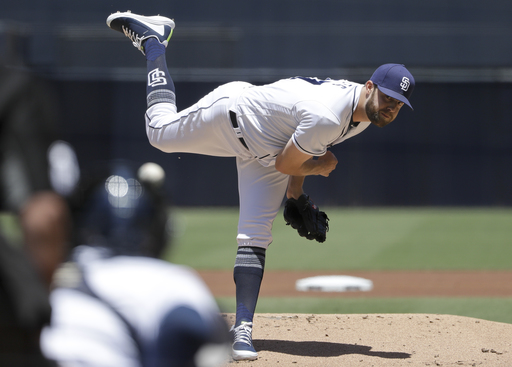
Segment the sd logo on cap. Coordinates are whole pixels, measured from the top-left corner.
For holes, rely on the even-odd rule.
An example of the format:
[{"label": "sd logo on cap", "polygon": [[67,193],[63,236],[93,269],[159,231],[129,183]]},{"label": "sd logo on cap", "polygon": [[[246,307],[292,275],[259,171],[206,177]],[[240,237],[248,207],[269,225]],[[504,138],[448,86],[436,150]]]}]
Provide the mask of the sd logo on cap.
[{"label": "sd logo on cap", "polygon": [[415,84],[414,76],[401,64],[393,64],[391,63],[382,65],[378,68],[376,70],[370,79],[373,83],[377,85],[381,92],[404,103],[413,109],[412,105],[410,104],[409,99],[412,94]]}]

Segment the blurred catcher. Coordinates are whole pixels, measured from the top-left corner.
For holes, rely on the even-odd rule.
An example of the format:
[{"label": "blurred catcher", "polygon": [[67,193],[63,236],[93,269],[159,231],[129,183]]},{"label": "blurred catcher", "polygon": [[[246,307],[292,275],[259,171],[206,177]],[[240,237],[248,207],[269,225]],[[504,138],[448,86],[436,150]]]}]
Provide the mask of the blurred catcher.
[{"label": "blurred catcher", "polygon": [[70,261],[64,264],[55,277],[56,286],[50,297],[53,312],[51,326],[42,333],[42,349],[46,355],[64,366],[121,366],[125,367],[192,366],[220,366],[226,361],[229,348],[227,326],[209,290],[193,270],[158,259],[162,254],[168,241],[168,205],[163,194],[163,169],[153,163],[143,165],[137,172],[133,166],[125,162],[113,162],[96,175],[86,175],[72,201],[76,247],[72,252]]}]

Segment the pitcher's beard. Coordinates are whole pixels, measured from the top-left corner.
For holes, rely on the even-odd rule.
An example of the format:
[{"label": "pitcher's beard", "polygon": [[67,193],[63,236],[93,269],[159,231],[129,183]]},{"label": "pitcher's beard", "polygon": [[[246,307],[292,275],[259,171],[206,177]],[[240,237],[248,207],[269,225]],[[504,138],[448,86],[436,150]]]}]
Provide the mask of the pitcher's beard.
[{"label": "pitcher's beard", "polygon": [[[381,116],[378,111],[372,98],[371,97],[365,107],[365,111],[371,123],[378,125],[379,125],[381,118]],[[373,91],[372,94],[374,93]]]}]

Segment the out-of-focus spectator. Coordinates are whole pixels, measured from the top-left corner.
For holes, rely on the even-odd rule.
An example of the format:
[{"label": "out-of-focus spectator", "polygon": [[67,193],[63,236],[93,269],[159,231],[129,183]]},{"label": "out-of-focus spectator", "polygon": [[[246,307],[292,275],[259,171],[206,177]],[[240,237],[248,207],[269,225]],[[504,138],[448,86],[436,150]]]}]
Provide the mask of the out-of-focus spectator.
[{"label": "out-of-focus spectator", "polygon": [[68,250],[70,222],[71,218],[67,202],[60,196],[50,190],[32,195],[23,206],[19,217],[23,235],[23,248],[10,243],[0,236],[0,366],[19,367],[33,367],[54,366],[54,364],[45,358],[40,349],[40,334],[44,326],[50,323],[51,310],[49,299],[49,290],[53,274],[65,257]]},{"label": "out-of-focus spectator", "polygon": [[48,174],[49,168],[47,153],[50,146],[57,139],[59,119],[58,104],[49,86],[42,80],[27,71],[12,67],[0,66],[0,210],[18,212],[23,204],[37,191],[52,189]]},{"label": "out-of-focus spectator", "polygon": [[0,366],[19,367],[38,367],[55,366],[51,362],[44,358],[39,346],[41,329],[50,322],[51,309],[48,298],[48,289],[26,255],[22,250],[7,242],[4,238],[0,235]]},{"label": "out-of-focus spectator", "polygon": [[[51,312],[49,301],[49,290],[54,270],[63,260],[68,249],[70,214],[65,200],[54,191],[57,187],[62,194],[76,183],[76,170],[69,169],[69,162],[77,166],[74,150],[68,145],[68,155],[56,154],[50,155],[50,147],[62,147],[57,142],[59,118],[58,103],[50,87],[41,79],[25,68],[18,52],[0,54],[1,63],[6,62],[11,66],[0,65],[0,210],[15,215],[22,227],[21,249],[13,239],[0,238],[0,366],[19,367],[35,366],[39,367],[55,365],[43,357],[40,348],[40,334],[43,327],[49,323]],[[65,177],[63,181],[63,156],[67,165]],[[20,42],[13,42],[9,45],[20,45]]]},{"label": "out-of-focus spectator", "polygon": [[71,216],[68,205],[65,199],[61,196],[52,191],[43,191],[33,195],[22,208],[19,217],[24,241],[23,242],[27,255],[32,264],[35,268],[45,285],[49,288],[51,284],[53,275],[57,269],[64,260],[69,250],[69,242],[71,238]]},{"label": "out-of-focus spectator", "polygon": [[[229,332],[212,295],[201,279],[192,269],[159,259],[168,241],[168,205],[162,191],[164,172],[160,166],[146,163],[137,171],[125,163],[115,162],[102,174],[80,186],[73,202],[75,236],[78,246],[72,250],[71,261],[64,264],[56,277],[56,286],[51,295],[53,311],[51,325],[42,334],[42,347],[45,354],[64,366],[124,367],[155,366],[218,366],[226,363],[229,353]],[[89,178],[85,174],[83,182]]]}]

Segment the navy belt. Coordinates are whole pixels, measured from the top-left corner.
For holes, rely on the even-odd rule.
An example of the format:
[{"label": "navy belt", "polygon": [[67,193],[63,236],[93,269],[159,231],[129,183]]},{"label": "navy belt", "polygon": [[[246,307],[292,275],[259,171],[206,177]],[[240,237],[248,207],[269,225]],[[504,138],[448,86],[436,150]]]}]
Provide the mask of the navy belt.
[{"label": "navy belt", "polygon": [[248,150],[250,150],[249,149],[244,139],[243,138],[241,130],[237,122],[237,116],[235,112],[231,111],[229,111],[230,119],[234,130],[238,138],[244,147]]}]

